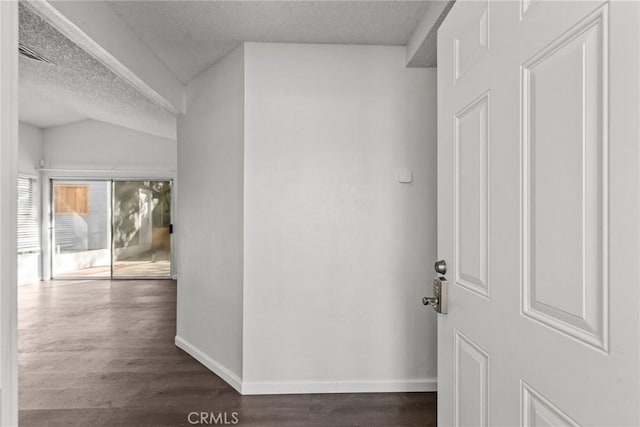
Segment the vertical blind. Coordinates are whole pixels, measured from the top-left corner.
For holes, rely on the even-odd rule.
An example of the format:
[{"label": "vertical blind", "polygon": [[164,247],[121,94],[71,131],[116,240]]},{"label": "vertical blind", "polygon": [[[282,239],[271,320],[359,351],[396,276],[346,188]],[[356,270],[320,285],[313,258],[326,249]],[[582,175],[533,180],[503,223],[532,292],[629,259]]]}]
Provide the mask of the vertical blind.
[{"label": "vertical blind", "polygon": [[36,201],[37,193],[36,188],[37,180],[33,178],[21,176],[18,179],[18,201],[17,224],[17,240],[18,254],[40,253],[40,228],[38,210]]}]

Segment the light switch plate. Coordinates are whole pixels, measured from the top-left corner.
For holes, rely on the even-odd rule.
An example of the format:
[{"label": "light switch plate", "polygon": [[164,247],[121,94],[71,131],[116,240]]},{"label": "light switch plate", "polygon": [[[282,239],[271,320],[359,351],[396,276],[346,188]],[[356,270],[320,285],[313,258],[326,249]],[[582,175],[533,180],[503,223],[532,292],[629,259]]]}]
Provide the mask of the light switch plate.
[{"label": "light switch plate", "polygon": [[413,175],[411,170],[405,169],[400,169],[398,170],[397,171],[397,179],[399,183],[411,183],[413,180]]}]

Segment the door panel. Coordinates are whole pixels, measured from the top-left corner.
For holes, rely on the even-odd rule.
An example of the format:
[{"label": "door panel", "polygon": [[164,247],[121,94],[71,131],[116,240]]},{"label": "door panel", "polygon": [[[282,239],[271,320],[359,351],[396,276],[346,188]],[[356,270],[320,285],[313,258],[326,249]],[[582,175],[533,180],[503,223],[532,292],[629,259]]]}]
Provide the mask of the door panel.
[{"label": "door panel", "polygon": [[603,48],[607,42],[605,34],[606,7],[602,7],[533,57],[523,65],[522,121],[523,127],[523,314],[565,333],[602,349],[607,349],[606,333],[608,316],[606,302],[608,291],[607,262],[607,226],[603,215],[608,211],[607,190],[608,186],[607,165],[607,116],[603,107],[606,91],[605,70],[608,62]]},{"label": "door panel", "polygon": [[489,296],[488,264],[488,201],[488,128],[489,94],[485,93],[455,115],[455,170],[454,175],[456,196],[455,200],[456,234],[455,245],[456,267],[456,284],[485,296]]},{"label": "door panel", "polygon": [[528,427],[549,427],[553,426],[562,427],[576,427],[580,425],[573,420],[545,398],[535,391],[527,384],[522,382],[522,425]]},{"label": "door panel", "polygon": [[438,315],[439,425],[640,425],[640,319],[638,315],[640,242],[638,118],[640,114],[640,4],[636,2],[456,2],[438,33],[438,258],[447,260],[450,280],[448,315]]},{"label": "door panel", "polygon": [[464,19],[454,37],[454,43],[455,79],[456,81],[463,77],[485,54],[489,49],[489,29],[488,12],[489,4],[488,0],[482,0],[464,7],[467,9],[464,17],[458,19]]},{"label": "door panel", "polygon": [[454,402],[455,424],[462,426],[473,426],[484,427],[490,425],[489,414],[489,355],[459,331],[455,331],[455,339]]}]

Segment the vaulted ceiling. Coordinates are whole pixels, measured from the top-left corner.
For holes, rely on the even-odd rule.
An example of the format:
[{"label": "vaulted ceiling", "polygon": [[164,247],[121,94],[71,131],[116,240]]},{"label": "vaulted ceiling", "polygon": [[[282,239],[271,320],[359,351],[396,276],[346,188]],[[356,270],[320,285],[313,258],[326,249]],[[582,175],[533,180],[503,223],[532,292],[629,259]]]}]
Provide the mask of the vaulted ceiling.
[{"label": "vaulted ceiling", "polygon": [[336,43],[341,44],[386,45],[406,45],[415,27],[429,5],[429,1],[114,1],[107,4],[126,22],[181,81],[186,83],[229,53],[244,42]]},{"label": "vaulted ceiling", "polygon": [[48,127],[91,118],[170,138],[176,138],[176,115],[183,111],[184,85],[244,42],[319,43],[410,46],[413,51],[411,66],[423,66],[435,57],[435,20],[443,15],[443,1],[363,1],[359,0],[343,1],[246,1],[240,0],[212,1],[98,1],[23,0],[20,7],[20,42],[51,60],[52,64],[20,57],[20,119],[40,127]]},{"label": "vaulted ceiling", "polygon": [[98,61],[64,36],[30,9],[21,4],[20,9],[20,43],[48,59],[51,63],[41,62],[21,55],[19,65],[19,117],[21,121],[40,127],[50,127],[89,118],[107,122],[157,135],[175,139],[175,118],[168,112],[147,99],[132,86],[117,76]]}]

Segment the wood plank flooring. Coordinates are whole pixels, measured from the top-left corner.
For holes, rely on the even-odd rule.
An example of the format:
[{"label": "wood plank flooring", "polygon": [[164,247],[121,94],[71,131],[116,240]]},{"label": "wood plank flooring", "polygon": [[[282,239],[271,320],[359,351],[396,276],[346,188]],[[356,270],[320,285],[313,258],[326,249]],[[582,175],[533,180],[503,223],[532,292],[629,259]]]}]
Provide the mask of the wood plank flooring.
[{"label": "wood plank flooring", "polygon": [[176,283],[172,281],[133,281],[84,280],[80,281],[57,281],[19,287],[19,364],[20,426],[189,426],[189,412],[227,413],[227,422],[233,421],[232,413],[236,411],[240,426],[436,426],[436,393],[344,394],[254,396],[241,396],[227,384],[173,344],[175,332]]}]

